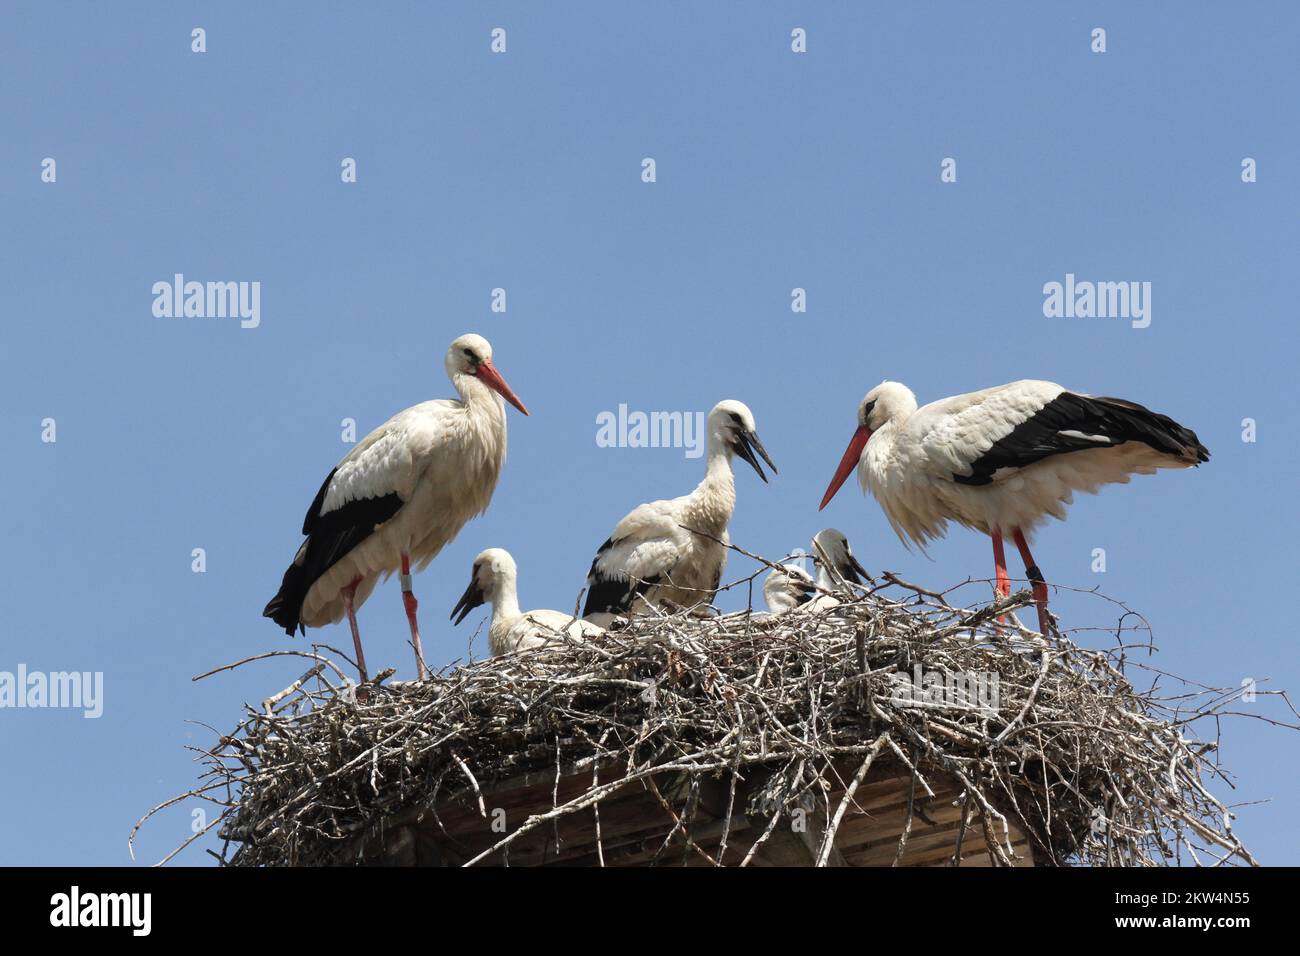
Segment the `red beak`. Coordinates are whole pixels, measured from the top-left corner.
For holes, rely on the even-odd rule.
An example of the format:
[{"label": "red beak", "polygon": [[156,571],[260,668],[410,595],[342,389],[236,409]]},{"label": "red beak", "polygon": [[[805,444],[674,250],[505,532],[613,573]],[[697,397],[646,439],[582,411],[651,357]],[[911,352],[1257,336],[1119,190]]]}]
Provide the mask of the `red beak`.
[{"label": "red beak", "polygon": [[490,361],[485,361],[479,364],[477,374],[478,378],[503,397],[526,416],[530,414],[521,401]]},{"label": "red beak", "polygon": [[849,475],[858,464],[863,450],[872,434],[871,430],[862,424],[856,431],[827,489],[819,507],[819,511],[825,508],[843,484]]}]

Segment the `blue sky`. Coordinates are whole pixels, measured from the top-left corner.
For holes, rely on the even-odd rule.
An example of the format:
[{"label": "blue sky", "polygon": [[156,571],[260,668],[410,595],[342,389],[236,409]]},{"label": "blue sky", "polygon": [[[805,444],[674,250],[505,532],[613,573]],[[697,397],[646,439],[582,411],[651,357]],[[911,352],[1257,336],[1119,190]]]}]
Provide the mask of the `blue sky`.
[{"label": "blue sky", "polygon": [[[853,429],[857,401],[884,377],[907,382],[923,401],[1030,376],[1145,403],[1194,428],[1214,455],[1208,466],[1108,489],[1041,533],[1035,553],[1049,580],[1103,591],[1143,611],[1154,626],[1159,668],[1213,685],[1300,686],[1287,602],[1295,587],[1296,336],[1294,320],[1300,137],[1293,43],[1300,12],[1289,4],[1000,4],[744,4],[470,4],[129,6],[86,4],[6,6],[0,40],[0,269],[6,302],[0,352],[4,641],[0,669],[103,671],[103,718],[66,710],[1,710],[0,862],[127,864],[127,830],[142,811],[192,783],[192,746],[233,725],[240,704],[280,689],[303,670],[297,661],[272,661],[192,684],[191,675],[271,648],[304,648],[259,615],[299,542],[301,515],[345,446],[339,422],[353,417],[361,435],[402,407],[451,394],[441,357],[456,334],[480,331],[533,417],[510,416],[510,456],[492,504],[415,582],[430,660],[463,656],[473,627],[445,623],[479,549],[506,546],[518,560],[524,606],[571,608],[596,545],[635,503],[688,492],[703,469],[679,449],[598,448],[595,416],[616,409],[703,411],[728,396],[748,402],[781,473],[768,487],[743,469],[731,536],[741,546],[778,557],[829,523],[845,530],[864,564],[940,587],[992,574],[988,540],[957,528],[926,557],[903,550],[876,506],[849,484],[822,516],[815,508]],[[1296,735],[1238,719],[1225,724],[1223,756],[1237,782],[1238,829],[1264,863],[1300,863]],[[1042,286],[1065,278],[1152,283],[1152,322],[1044,318]],[[153,316],[153,282],[187,279],[261,282],[260,324]],[[399,591],[390,581],[359,612],[369,664],[412,670]],[[137,844],[140,861],[155,861],[190,832],[188,806],[153,822]],[[1054,601],[1067,626],[1113,622],[1104,602],[1062,592]],[[358,182],[340,182],[342,158],[357,159]],[[490,53],[492,28],[507,30],[507,53]],[[790,51],[792,28],[806,28],[808,53]],[[1253,712],[1283,718],[1278,702],[1260,697]],[[1107,29],[1107,52],[1090,52],[1092,28]],[[1257,160],[1258,182],[1241,182],[1242,158]],[[207,53],[191,53],[192,28],[206,29]],[[807,289],[807,313],[791,312],[793,288]],[[944,158],[957,160],[957,182],[939,182]],[[312,633],[346,647],[346,626]],[[489,310],[495,287],[507,289],[507,312]],[[1091,572],[1093,548],[1106,549],[1107,573]],[[1242,442],[1242,419],[1257,420],[1257,442]],[[57,160],[57,182],[41,182],[44,158]],[[643,158],[655,159],[657,182],[641,182]],[[56,420],[57,443],[41,442],[44,419]],[[206,572],[191,571],[193,548],[206,550]]]}]

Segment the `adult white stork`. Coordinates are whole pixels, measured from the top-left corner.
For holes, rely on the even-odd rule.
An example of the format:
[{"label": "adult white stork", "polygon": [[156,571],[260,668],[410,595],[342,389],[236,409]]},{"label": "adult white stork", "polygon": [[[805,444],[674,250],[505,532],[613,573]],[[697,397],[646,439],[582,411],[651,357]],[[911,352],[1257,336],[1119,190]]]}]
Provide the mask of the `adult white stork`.
[{"label": "adult white stork", "polygon": [[304,518],[303,533],[307,536],[284,575],[281,587],[262,612],[290,633],[348,618],[362,681],[368,679],[355,613],[380,579],[398,570],[420,680],[426,674],[411,582],[411,564],[421,571],[470,519],[488,508],[506,453],[506,422],[502,396],[527,416],[528,411],[495,368],[490,344],[478,334],[465,334],[452,342],[445,356],[446,371],[461,399],[427,401],[399,412],[357,444],[327,476]]},{"label": "adult white stork", "polygon": [[537,647],[564,645],[566,637],[576,640],[585,640],[604,634],[604,629],[592,623],[556,610],[534,610],[521,613],[517,593],[517,564],[505,549],[491,548],[479,553],[473,564],[470,583],[451,612],[455,624],[460,624],[471,611],[486,602],[491,605],[492,613],[489,629],[489,649],[494,656]]},{"label": "adult white stork", "polygon": [[727,529],[735,507],[735,487],[731,461],[736,454],[752,466],[764,482],[768,481],[755,453],[776,473],[777,469],[757,436],[754,416],[743,402],[725,399],[711,410],[707,419],[708,439],[705,477],[690,495],[642,504],[624,517],[597,551],[587,578],[588,589],[583,616],[605,626],[618,614],[626,614],[646,604],[656,607],[668,602],[682,609],[710,603],[718,588],[726,558]]},{"label": "adult white stork", "polygon": [[783,613],[796,607],[817,611],[837,606],[841,602],[831,594],[825,593],[843,588],[845,583],[862,585],[869,576],[853,554],[846,536],[836,528],[825,528],[812,538],[812,555],[816,571],[816,579],[797,565],[783,565],[783,570],[773,570],[767,577],[764,584],[764,597],[769,610],[775,613]]},{"label": "adult white stork", "polygon": [[863,489],[871,491],[904,545],[910,539],[923,549],[927,541],[943,535],[949,520],[992,536],[998,594],[1010,593],[1003,547],[1003,536],[1010,533],[1022,556],[1038,607],[1040,631],[1048,633],[1047,587],[1029,549],[1028,539],[1047,515],[1063,520],[1074,491],[1096,493],[1102,484],[1128,482],[1132,474],[1153,474],[1157,469],[1196,466],[1210,457],[1193,432],[1164,415],[1123,399],[1083,395],[1046,381],[1026,380],[939,400],[918,409],[914,394],[900,383],[885,381],[865,395],[858,409],[858,427],[820,504],[824,509],[856,465]]}]

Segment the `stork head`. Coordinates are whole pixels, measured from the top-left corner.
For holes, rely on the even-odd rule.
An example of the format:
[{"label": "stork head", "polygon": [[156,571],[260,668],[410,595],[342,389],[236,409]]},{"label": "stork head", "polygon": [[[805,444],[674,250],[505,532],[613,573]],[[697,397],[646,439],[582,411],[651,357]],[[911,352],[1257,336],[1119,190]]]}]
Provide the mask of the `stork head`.
[{"label": "stork head", "polygon": [[908,387],[896,382],[884,381],[866,394],[859,406],[858,413],[858,427],[819,506],[819,510],[824,509],[859,462],[864,449],[873,433],[878,431],[891,421],[907,417],[917,409],[915,397]]},{"label": "stork head", "polygon": [[803,568],[793,564],[782,565],[782,570],[773,570],[764,581],[763,592],[766,605],[771,613],[783,613],[808,602],[817,593],[813,579]]},{"label": "stork head", "polygon": [[445,361],[447,373],[454,383],[458,375],[472,376],[500,395],[525,415],[529,414],[526,408],[492,363],[492,347],[486,339],[474,333],[468,333],[457,338],[450,344]]},{"label": "stork head", "polygon": [[745,404],[736,400],[723,400],[713,408],[708,417],[708,426],[711,444],[727,449],[751,465],[763,481],[767,483],[767,478],[756,457],[755,452],[777,474],[777,469],[758,437],[753,414]]},{"label": "stork head", "polygon": [[874,432],[879,430],[889,421],[910,416],[917,408],[916,396],[910,389],[898,382],[884,381],[867,393],[860,404],[858,414],[859,425],[864,425]]},{"label": "stork head", "polygon": [[483,551],[476,557],[472,568],[471,581],[452,611],[450,617],[457,624],[461,623],[471,611],[489,601],[495,601],[500,588],[508,582],[513,583],[517,574],[517,566],[511,555],[505,549],[491,548]]},{"label": "stork head", "polygon": [[817,533],[812,540],[814,559],[831,570],[830,577],[834,580],[837,576],[847,582],[862,585],[868,576],[865,570],[853,555],[847,537],[836,528],[827,528]]}]

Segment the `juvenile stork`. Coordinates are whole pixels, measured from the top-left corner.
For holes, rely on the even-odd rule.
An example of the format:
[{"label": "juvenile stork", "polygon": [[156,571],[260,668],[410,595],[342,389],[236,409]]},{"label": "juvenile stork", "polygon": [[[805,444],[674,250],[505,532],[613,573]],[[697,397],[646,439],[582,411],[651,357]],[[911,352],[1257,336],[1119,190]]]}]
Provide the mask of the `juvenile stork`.
[{"label": "juvenile stork", "polygon": [[371,593],[379,578],[398,570],[420,680],[426,674],[411,582],[411,564],[421,571],[470,519],[488,508],[506,453],[506,422],[502,396],[527,416],[528,411],[495,368],[490,343],[476,334],[465,334],[452,342],[445,356],[445,368],[460,400],[430,400],[399,412],[357,444],[329,473],[307,512],[302,529],[306,537],[284,575],[281,587],[262,612],[289,633],[348,619],[363,683],[368,678],[355,613]]},{"label": "juvenile stork", "polygon": [[[869,576],[854,555],[847,538],[842,532],[834,528],[826,528],[816,534],[812,540],[813,557],[816,569],[816,584],[824,591],[833,591],[843,588],[845,584],[864,585]],[[838,605],[840,600],[828,594],[820,593],[809,602],[813,611]]]},{"label": "juvenile stork", "polygon": [[824,592],[840,589],[847,583],[862,585],[868,576],[853,554],[846,536],[837,529],[827,528],[817,533],[812,540],[812,555],[816,570],[816,579],[797,565],[783,565],[781,570],[774,570],[765,578],[764,595],[768,609],[775,614],[801,607],[816,611],[838,606],[840,600]]},{"label": "juvenile stork", "polygon": [[765,579],[763,587],[764,600],[768,610],[773,615],[783,614],[798,608],[808,605],[818,593],[812,575],[797,564],[784,564],[780,570],[773,569]]},{"label": "juvenile stork", "polygon": [[1132,474],[1150,474],[1161,468],[1184,468],[1208,461],[1209,453],[1193,432],[1168,417],[1126,400],[1084,395],[1047,381],[1025,380],[940,400],[918,409],[914,393],[899,383],[885,381],[865,395],[858,410],[858,427],[821,501],[824,509],[856,465],[863,488],[872,492],[899,538],[923,546],[944,533],[949,520],[992,536],[998,595],[1011,592],[1002,544],[1009,533],[1020,551],[1037,605],[1041,632],[1048,633],[1047,588],[1027,541],[1047,515],[1062,520],[1076,490],[1095,494],[1102,484],[1128,482]]},{"label": "juvenile stork", "polygon": [[777,469],[757,436],[755,420],[749,408],[737,400],[723,400],[712,409],[707,419],[708,439],[705,477],[692,493],[681,497],[642,504],[625,516],[597,551],[587,578],[588,589],[583,617],[605,626],[618,614],[627,614],[644,605],[657,606],[669,603],[683,609],[710,603],[718,588],[726,558],[727,529],[735,507],[735,487],[731,461],[735,454],[750,464],[766,484],[767,479],[755,453],[776,473]]},{"label": "juvenile stork", "polygon": [[604,634],[604,629],[592,623],[555,610],[520,611],[517,594],[517,564],[505,549],[491,548],[479,553],[473,564],[470,583],[451,612],[455,624],[460,624],[470,612],[485,603],[491,604],[492,614],[489,629],[489,648],[493,656],[536,647],[563,645],[566,636],[575,640],[585,640]]}]

